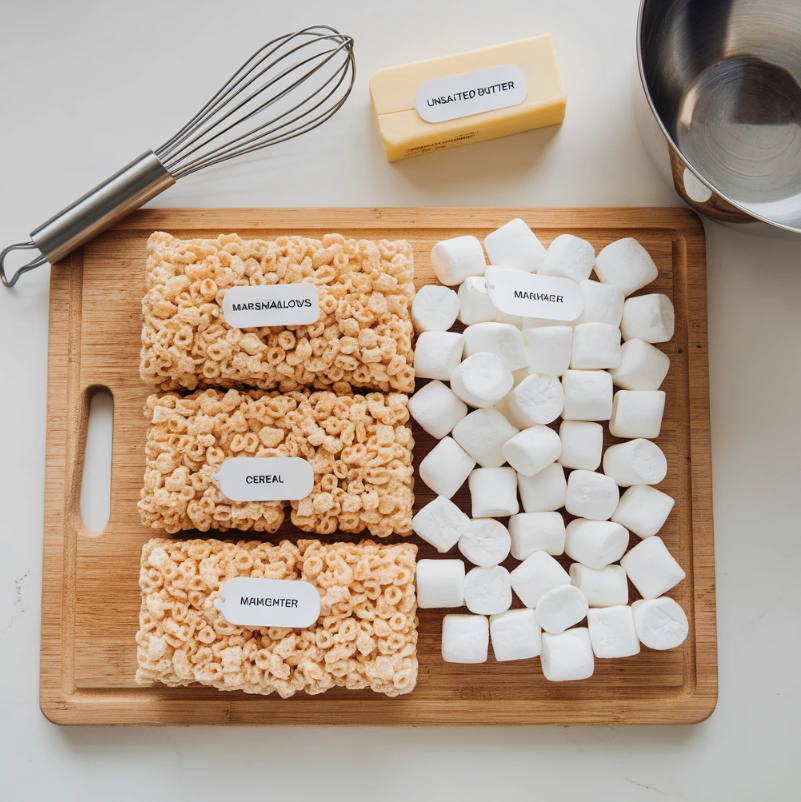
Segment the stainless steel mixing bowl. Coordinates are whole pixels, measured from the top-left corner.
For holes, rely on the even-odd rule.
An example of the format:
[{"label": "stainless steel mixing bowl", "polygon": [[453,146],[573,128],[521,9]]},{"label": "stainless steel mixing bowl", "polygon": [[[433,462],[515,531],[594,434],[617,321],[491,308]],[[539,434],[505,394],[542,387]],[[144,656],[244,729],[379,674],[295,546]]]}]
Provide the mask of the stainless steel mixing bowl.
[{"label": "stainless steel mixing bowl", "polygon": [[642,85],[637,120],[652,157],[666,168],[679,194],[689,205],[707,216],[729,223],[750,223],[749,228],[762,229],[758,222],[801,234],[801,0],[641,0],[637,38],[639,73]]}]

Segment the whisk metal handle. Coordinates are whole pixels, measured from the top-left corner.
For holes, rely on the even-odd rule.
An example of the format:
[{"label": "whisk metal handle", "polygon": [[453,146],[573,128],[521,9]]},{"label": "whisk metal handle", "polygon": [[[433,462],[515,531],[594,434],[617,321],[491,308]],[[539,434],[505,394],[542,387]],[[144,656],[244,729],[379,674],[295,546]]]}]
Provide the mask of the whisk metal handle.
[{"label": "whisk metal handle", "polygon": [[[147,151],[129,164],[31,232],[31,242],[7,247],[0,255],[0,278],[7,287],[13,286],[21,274],[47,261],[54,264],[175,183],[175,180],[153,151]],[[21,268],[12,276],[7,276],[3,262],[12,250],[37,248],[42,255]]]}]

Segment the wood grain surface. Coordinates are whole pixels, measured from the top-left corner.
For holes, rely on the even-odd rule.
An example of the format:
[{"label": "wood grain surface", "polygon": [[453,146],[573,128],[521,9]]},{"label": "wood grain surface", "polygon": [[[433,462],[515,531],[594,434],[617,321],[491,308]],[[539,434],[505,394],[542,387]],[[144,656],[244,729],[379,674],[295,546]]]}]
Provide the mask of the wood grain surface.
[{"label": "wood grain surface", "polygon": [[[708,380],[704,231],[698,218],[688,210],[631,208],[589,209],[403,209],[286,209],[148,210],[138,212],[52,269],[51,288],[40,696],[42,711],[52,721],[65,724],[346,725],[609,724],[691,723],[703,720],[713,711],[718,697]],[[498,664],[491,655],[484,665],[449,665],[440,658],[441,611],[420,610],[419,680],[413,693],[392,700],[368,691],[335,690],[319,696],[260,697],[205,688],[138,687],[134,681],[139,603],[138,574],[141,545],[155,533],[141,525],[136,507],[143,478],[146,422],[141,409],[150,390],[139,380],[140,302],[144,291],[145,247],[150,232],[163,229],[180,237],[211,237],[226,231],[265,239],[285,234],[318,235],[334,230],[350,237],[407,239],[414,247],[417,287],[435,280],[428,255],[435,241],[464,234],[482,236],[516,216],[522,217],[546,244],[565,231],[589,239],[598,250],[618,237],[635,236],[649,250],[659,268],[659,279],[644,291],[670,294],[676,307],[676,336],[661,348],[671,357],[665,416],[659,443],[668,457],[669,474],[659,487],[676,498],[676,505],[661,535],[688,575],[671,593],[687,611],[692,630],[682,648],[662,653],[645,649],[637,656],[620,660],[597,660],[593,678],[577,683],[549,683],[542,675],[539,659]],[[114,403],[111,516],[106,529],[97,536],[85,531],[78,508],[89,399],[101,386],[110,389]],[[434,443],[415,425],[417,464]],[[432,497],[420,480],[416,481],[417,509]],[[422,558],[437,555],[416,537]],[[466,486],[454,499],[468,511]],[[293,536],[289,522],[279,534]]]}]

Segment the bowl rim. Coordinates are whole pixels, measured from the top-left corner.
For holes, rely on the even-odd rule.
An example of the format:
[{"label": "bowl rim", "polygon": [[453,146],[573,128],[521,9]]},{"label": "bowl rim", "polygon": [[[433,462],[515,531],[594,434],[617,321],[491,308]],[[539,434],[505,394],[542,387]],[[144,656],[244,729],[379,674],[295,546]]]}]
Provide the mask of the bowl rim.
[{"label": "bowl rim", "polygon": [[642,31],[644,12],[646,5],[657,0],[640,0],[636,30],[636,46],[638,71],[641,84],[649,107],[662,133],[685,166],[698,180],[723,200],[753,219],[795,234],[801,233],[801,228],[782,223],[757,213],[732,198],[721,191],[707,179],[700,174],[696,168],[689,162],[667,130],[659,114],[656,109],[644,75],[642,45]]}]

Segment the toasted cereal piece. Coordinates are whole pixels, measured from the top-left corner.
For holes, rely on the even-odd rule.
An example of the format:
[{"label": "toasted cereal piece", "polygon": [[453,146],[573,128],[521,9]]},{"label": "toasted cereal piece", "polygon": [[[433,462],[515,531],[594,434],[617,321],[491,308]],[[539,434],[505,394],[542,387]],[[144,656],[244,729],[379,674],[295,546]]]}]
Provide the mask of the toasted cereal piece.
[{"label": "toasted cereal piece", "polygon": [[[414,296],[412,247],[406,242],[354,240],[330,233],[319,240],[302,237],[279,237],[275,241],[243,240],[233,233],[212,239],[183,240],[158,231],[148,241],[146,292],[142,304],[143,323],[140,374],[144,381],[162,391],[213,386],[229,388],[242,385],[288,392],[307,386],[345,390],[348,386],[411,393],[414,389],[411,307]],[[223,299],[231,287],[312,282],[319,289],[320,317],[314,324],[238,329],[227,324],[223,314]]]},{"label": "toasted cereal piece", "polygon": [[[334,687],[365,688],[393,697],[413,691],[418,673],[415,568],[417,547],[411,544],[342,543],[324,544],[315,540],[283,541],[277,545],[256,541],[226,542],[212,539],[178,540],[155,538],[143,546],[140,574],[141,604],[137,637],[137,684],[183,686],[198,683],[224,690],[288,697],[299,691],[315,695]],[[302,580],[313,584],[321,597],[320,615],[316,623],[305,629],[243,627],[230,624],[214,604],[225,581],[235,577],[254,577],[283,580]]]},{"label": "toasted cereal piece", "polygon": [[144,485],[138,506],[143,524],[170,534],[189,529],[226,531],[232,529],[275,533],[284,519],[285,502],[234,502],[225,497],[213,479],[225,459],[236,457],[304,457],[314,469],[314,487],[309,497],[291,503],[291,521],[302,531],[329,535],[338,530],[357,534],[366,530],[378,537],[410,534],[413,502],[412,436],[405,394],[342,395],[324,391],[296,391],[289,394],[208,390],[182,397],[174,393],[149,396],[144,411],[151,424],[147,434]]}]

